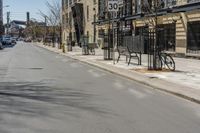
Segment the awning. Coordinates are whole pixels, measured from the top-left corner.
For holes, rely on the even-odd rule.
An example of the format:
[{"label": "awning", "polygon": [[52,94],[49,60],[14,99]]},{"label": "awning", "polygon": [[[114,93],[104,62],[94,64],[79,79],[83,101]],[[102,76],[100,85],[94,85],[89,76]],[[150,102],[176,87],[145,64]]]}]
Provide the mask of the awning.
[{"label": "awning", "polygon": [[100,20],[95,21],[97,22],[92,22],[92,24],[101,25],[107,24],[115,22],[119,22],[120,20],[120,18],[113,18],[115,19],[112,19],[108,20],[110,19]]},{"label": "awning", "polygon": [[[124,20],[134,20],[139,19],[145,17],[152,17],[156,16],[156,13],[151,14],[139,13],[141,14],[137,14],[130,16],[125,17]],[[159,10],[158,9],[157,16],[159,16],[165,15],[170,12],[171,12],[171,9],[167,8]]]},{"label": "awning", "polygon": [[172,13],[186,12],[189,11],[196,10],[200,9],[200,2],[194,2],[196,3],[184,4],[186,5],[177,6],[172,8]]},{"label": "awning", "polygon": [[142,17],[143,14],[136,14],[134,15],[125,17],[124,20],[135,20]]},{"label": "awning", "polygon": [[109,20],[107,19],[103,20],[97,20],[96,22],[92,22],[92,24],[101,25],[103,25],[109,23]]}]

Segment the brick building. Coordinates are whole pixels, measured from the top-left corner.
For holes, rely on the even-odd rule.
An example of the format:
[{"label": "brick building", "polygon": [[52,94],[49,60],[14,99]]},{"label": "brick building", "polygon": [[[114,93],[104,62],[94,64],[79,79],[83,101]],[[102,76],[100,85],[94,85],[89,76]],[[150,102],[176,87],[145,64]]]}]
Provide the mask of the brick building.
[{"label": "brick building", "polygon": [[95,42],[97,41],[97,37],[96,26],[92,24],[95,20],[96,22],[96,16],[98,13],[98,1],[96,0],[62,0],[62,23],[63,35],[62,33],[63,38],[62,41],[64,45],[72,43],[78,45],[80,45],[81,40],[83,36],[87,36],[89,42]]},{"label": "brick building", "polygon": [[157,2],[159,6],[157,8],[157,27],[164,30],[160,32],[160,39],[162,44],[166,51],[179,55],[188,56],[200,56],[200,0],[123,0],[123,6],[120,7],[116,17],[112,18],[112,15],[109,22],[109,17],[107,11],[107,0],[99,0],[99,14],[98,23],[100,30],[99,34],[103,37],[102,35],[109,31],[108,29],[110,21],[115,22],[116,26],[119,30],[118,33],[118,37],[120,37],[128,35],[135,36],[142,33],[143,31],[147,31],[152,28],[155,23],[155,12],[152,11],[155,9],[155,2]]},{"label": "brick building", "polygon": [[[82,36],[89,36],[89,42],[97,42],[101,45],[105,39],[105,35],[109,33],[112,34],[112,28],[111,24],[114,23],[114,27],[118,29],[118,40],[123,39],[123,37],[128,35],[135,36],[141,34],[145,34],[144,31],[147,31],[152,28],[155,23],[153,19],[155,16],[155,12],[152,12],[155,6],[156,1],[159,5],[158,10],[157,25],[160,29],[164,29],[160,34],[161,36],[159,37],[163,46],[166,51],[179,55],[188,56],[200,56],[200,0],[123,0],[123,5],[119,7],[119,11],[113,16],[107,12],[107,0],[62,0],[62,4],[63,42],[65,44],[72,42],[79,44]],[[146,47],[144,43],[145,49]]]}]

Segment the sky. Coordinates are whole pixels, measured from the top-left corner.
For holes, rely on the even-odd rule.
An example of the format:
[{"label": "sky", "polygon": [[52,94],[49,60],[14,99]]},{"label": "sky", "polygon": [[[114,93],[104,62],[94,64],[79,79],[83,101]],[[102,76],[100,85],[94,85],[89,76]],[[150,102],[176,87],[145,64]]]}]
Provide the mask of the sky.
[{"label": "sky", "polygon": [[[4,24],[6,21],[6,12],[10,11],[10,17],[11,21],[14,20],[26,20],[26,12],[30,12],[30,18],[35,18],[40,21],[43,21],[43,18],[38,14],[39,10],[40,10],[45,13],[47,13],[46,1],[49,1],[50,3],[55,0],[3,0],[4,9],[3,7]],[[9,7],[4,7],[7,5],[9,5]],[[60,1],[61,0],[56,0],[58,1]]]}]

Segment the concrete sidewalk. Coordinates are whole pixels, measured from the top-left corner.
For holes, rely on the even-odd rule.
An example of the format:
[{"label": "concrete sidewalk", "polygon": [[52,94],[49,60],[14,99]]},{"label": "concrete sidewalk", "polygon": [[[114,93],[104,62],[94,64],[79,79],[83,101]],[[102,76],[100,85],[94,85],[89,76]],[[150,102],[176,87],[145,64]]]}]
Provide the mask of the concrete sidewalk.
[{"label": "concrete sidewalk", "polygon": [[[189,100],[193,101],[197,103],[200,103],[200,69],[200,60],[192,59],[178,58],[174,58],[176,63],[176,70],[175,72],[167,71],[162,72],[160,71],[147,71],[147,58],[144,54],[142,57],[143,59],[142,61],[142,65],[140,66],[137,65],[137,61],[133,59],[132,63],[128,66],[126,62],[125,61],[125,57],[122,57],[119,62],[119,63],[114,64],[114,62],[112,61],[107,61],[103,60],[103,51],[100,49],[96,49],[96,55],[82,55],[82,49],[78,47],[73,47],[73,51],[72,52],[62,53],[62,50],[61,50],[40,44],[37,45],[44,48],[45,48],[51,51],[53,51],[72,58],[83,62],[100,68],[105,70],[125,77],[139,82],[150,86],[156,89],[157,89],[177,95]],[[117,59],[117,52],[115,56]]]}]

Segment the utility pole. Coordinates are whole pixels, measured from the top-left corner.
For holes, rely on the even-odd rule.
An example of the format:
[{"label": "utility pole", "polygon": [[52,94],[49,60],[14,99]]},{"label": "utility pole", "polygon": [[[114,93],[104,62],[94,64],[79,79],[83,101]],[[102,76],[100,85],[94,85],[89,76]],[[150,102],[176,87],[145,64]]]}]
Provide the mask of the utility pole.
[{"label": "utility pole", "polygon": [[29,26],[30,22],[30,13],[28,12],[26,13],[27,19],[27,28]]},{"label": "utility pole", "polygon": [[7,21],[6,30],[6,34],[8,34],[9,25],[10,19],[10,12],[7,12]]},{"label": "utility pole", "polygon": [[0,34],[1,36],[4,32],[3,21],[3,2],[4,1],[0,0]]},{"label": "utility pole", "polygon": [[93,31],[94,29],[93,33],[94,31],[93,40],[94,44],[96,41],[96,8],[93,8],[94,13],[93,17],[94,25],[93,29],[94,27]]},{"label": "utility pole", "polygon": [[47,33],[47,16],[44,16],[45,22],[45,33],[43,41],[44,41],[44,45],[46,45],[46,41]]},{"label": "utility pole", "polygon": [[59,45],[59,49],[62,49],[62,23],[60,23],[59,26],[59,31],[60,29],[59,35],[60,33],[59,37],[60,35],[59,39],[59,43],[58,41]]}]

